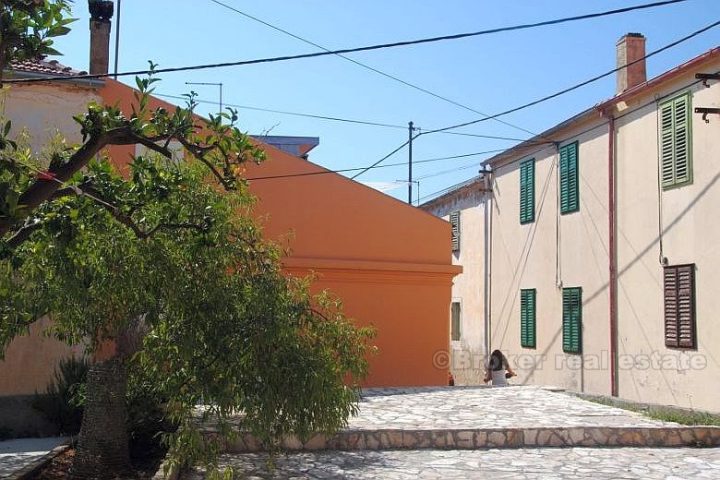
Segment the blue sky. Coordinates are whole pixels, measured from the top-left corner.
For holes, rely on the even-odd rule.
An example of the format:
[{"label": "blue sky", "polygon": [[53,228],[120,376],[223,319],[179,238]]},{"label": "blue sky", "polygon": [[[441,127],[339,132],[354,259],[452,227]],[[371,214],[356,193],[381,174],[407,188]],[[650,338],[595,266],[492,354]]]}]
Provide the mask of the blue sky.
[{"label": "blue sky", "polygon": [[[521,105],[615,67],[615,41],[627,32],[644,33],[649,52],[720,19],[720,0],[690,0],[684,3],[609,17],[535,29],[437,43],[353,54],[352,58],[488,115]],[[184,82],[223,82],[225,103],[354,119],[406,126],[409,120],[425,130],[477,119],[480,115],[412,89],[335,56],[285,62],[163,75],[156,92],[176,96],[195,89],[203,100],[218,101],[217,87],[187,87]],[[332,49],[465,32],[571,16],[640,4],[650,0],[506,0],[392,1],[368,0],[357,2],[334,0],[279,1],[221,0],[233,7]],[[163,68],[312,52],[318,50],[206,0],[126,0],[122,2],[119,71],[144,69],[151,59]],[[407,130],[348,124],[240,109],[241,128],[247,132],[320,137],[320,143],[309,159],[330,169],[361,167],[374,162],[407,140]],[[518,129],[491,120],[460,130],[470,133],[527,139],[526,130],[537,133],[614,94],[615,78],[610,77],[572,93],[503,118]],[[414,178],[419,179],[421,198],[473,176],[486,155],[419,164],[414,167]],[[502,149],[514,145],[511,141],[436,134],[416,139],[413,159],[418,160]],[[56,45],[65,54],[62,63],[87,70],[89,41],[87,1],[75,0],[73,31]],[[716,28],[648,60],[648,77],[654,76],[720,44],[720,28]],[[384,183],[407,178],[407,166],[373,169],[358,180]],[[407,150],[403,150],[384,163],[407,162]],[[388,193],[406,201],[406,186]],[[202,104],[199,113],[213,112],[217,107]],[[298,178],[268,181],[303,181]]]}]

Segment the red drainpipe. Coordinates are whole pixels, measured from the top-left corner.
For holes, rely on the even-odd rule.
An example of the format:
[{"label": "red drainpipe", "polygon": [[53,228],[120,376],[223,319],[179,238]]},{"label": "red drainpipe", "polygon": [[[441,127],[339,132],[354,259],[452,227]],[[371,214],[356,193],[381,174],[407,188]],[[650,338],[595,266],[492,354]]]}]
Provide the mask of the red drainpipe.
[{"label": "red drainpipe", "polygon": [[610,330],[610,368],[611,396],[618,396],[617,361],[617,340],[618,336],[617,327],[617,271],[616,220],[615,158],[615,119],[611,109],[604,112],[608,117],[608,181],[609,241],[609,308]]}]

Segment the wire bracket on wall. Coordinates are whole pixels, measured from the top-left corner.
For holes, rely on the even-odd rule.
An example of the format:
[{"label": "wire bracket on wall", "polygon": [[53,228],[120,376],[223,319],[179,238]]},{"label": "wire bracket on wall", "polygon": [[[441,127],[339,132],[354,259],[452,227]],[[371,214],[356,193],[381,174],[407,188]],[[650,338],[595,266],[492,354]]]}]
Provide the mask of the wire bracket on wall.
[{"label": "wire bracket on wall", "polygon": [[702,114],[702,119],[707,123],[711,122],[706,118],[711,114],[716,114],[720,115],[720,108],[700,107],[696,107],[693,111],[697,114]]},{"label": "wire bracket on wall", "polygon": [[712,80],[720,81],[720,74],[715,73],[711,74],[701,73],[696,73],[695,78],[701,80],[704,86],[710,88],[709,81]]}]

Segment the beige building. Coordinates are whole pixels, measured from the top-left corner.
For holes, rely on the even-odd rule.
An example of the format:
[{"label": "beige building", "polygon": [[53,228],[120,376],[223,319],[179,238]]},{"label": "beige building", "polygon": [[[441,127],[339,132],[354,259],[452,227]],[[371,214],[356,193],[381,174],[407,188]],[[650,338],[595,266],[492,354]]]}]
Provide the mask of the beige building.
[{"label": "beige building", "polygon": [[484,323],[485,293],[486,251],[485,223],[488,219],[485,210],[485,185],[483,180],[474,179],[464,184],[456,186],[451,195],[442,196],[423,206],[425,210],[450,222],[452,226],[452,260],[454,265],[463,265],[464,273],[454,277],[448,327],[450,332],[448,367],[457,385],[472,385],[481,383],[484,376],[484,366],[488,340]]},{"label": "beige building", "polygon": [[[465,272],[457,278],[453,295],[464,298],[472,292],[488,292],[473,311],[463,307],[463,324],[483,317],[482,324],[466,328],[489,338],[489,349],[499,348],[508,356],[518,374],[516,382],[560,386],[570,390],[618,396],[637,401],[720,411],[720,325],[713,315],[720,307],[716,292],[720,286],[720,229],[712,219],[720,212],[720,109],[720,48],[715,48],[649,81],[645,77],[645,38],[631,33],[618,42],[618,65],[630,65],[619,71],[617,95],[490,159],[488,180],[479,178],[426,204],[424,208],[440,216],[459,210],[464,234],[475,230],[474,238],[463,237],[463,245],[491,239],[489,247],[458,259]],[[461,199],[475,195],[475,205],[462,204]],[[491,184],[492,190],[484,193],[486,183]]]}]

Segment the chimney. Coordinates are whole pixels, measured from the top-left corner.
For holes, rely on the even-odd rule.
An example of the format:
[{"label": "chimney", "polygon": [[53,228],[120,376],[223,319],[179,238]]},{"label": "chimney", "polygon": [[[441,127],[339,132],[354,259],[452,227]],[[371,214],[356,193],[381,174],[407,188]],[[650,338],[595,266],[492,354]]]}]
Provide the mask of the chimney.
[{"label": "chimney", "polygon": [[[646,39],[641,33],[628,33],[621,38],[617,43],[617,67],[621,69],[617,73],[617,89],[616,94],[620,94],[628,89],[633,87],[646,81],[646,74],[645,49]],[[630,64],[632,65],[625,67]]]},{"label": "chimney", "polygon": [[109,57],[110,39],[111,21],[114,11],[114,5],[112,1],[106,0],[88,0],[89,11],[91,16],[90,21],[90,30],[91,34],[90,43],[90,59],[89,74],[107,74],[109,71]]}]

